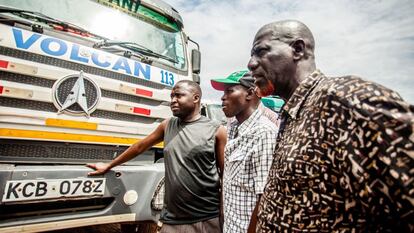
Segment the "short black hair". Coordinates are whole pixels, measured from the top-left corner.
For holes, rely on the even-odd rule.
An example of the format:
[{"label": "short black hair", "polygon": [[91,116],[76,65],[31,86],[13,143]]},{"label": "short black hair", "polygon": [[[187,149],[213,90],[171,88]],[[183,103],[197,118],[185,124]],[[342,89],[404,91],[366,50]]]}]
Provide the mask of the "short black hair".
[{"label": "short black hair", "polygon": [[200,85],[196,82],[189,80],[181,80],[174,85],[177,85],[185,84],[187,85],[193,90],[194,94],[198,94],[201,100],[202,95],[202,91]]}]

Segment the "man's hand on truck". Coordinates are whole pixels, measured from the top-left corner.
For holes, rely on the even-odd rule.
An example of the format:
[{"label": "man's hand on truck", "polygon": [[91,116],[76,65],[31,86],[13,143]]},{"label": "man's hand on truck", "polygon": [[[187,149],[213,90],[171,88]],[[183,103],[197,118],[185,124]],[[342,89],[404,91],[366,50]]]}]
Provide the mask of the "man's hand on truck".
[{"label": "man's hand on truck", "polygon": [[86,166],[91,168],[95,170],[96,171],[89,172],[88,175],[99,175],[104,174],[111,169],[111,167],[109,163],[103,163],[99,162],[101,163],[89,164],[86,165]]},{"label": "man's hand on truck", "polygon": [[112,168],[124,163],[130,160],[144,152],[149,149],[153,146],[163,141],[164,136],[164,132],[168,120],[164,120],[153,132],[143,139],[138,141],[133,144],[126,150],[109,163],[105,163],[99,162],[101,163],[87,164],[86,166],[91,168],[96,171],[89,172],[88,175],[102,175],[108,171]]}]

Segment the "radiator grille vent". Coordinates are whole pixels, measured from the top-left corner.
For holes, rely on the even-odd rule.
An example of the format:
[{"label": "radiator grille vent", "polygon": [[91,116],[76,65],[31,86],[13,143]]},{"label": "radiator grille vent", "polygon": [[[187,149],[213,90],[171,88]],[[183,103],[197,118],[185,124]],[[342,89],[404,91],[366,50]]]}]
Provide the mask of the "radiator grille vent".
[{"label": "radiator grille vent", "polygon": [[[79,143],[57,142],[22,140],[2,139],[0,142],[0,162],[32,163],[67,164],[84,164],[90,162],[107,162],[112,160],[126,150],[127,146],[108,145],[86,144]],[[154,163],[156,150],[149,150],[129,161],[126,165],[131,165],[142,164],[142,162]]]},{"label": "radiator grille vent", "polygon": [[[56,107],[51,103],[40,102],[29,100],[10,98],[0,97],[0,106],[27,109],[40,111],[53,112],[57,112]],[[91,114],[91,117],[102,118],[116,120],[141,123],[148,124],[152,124],[158,120],[154,118],[149,118],[141,116],[121,113],[101,110],[97,110]]]}]

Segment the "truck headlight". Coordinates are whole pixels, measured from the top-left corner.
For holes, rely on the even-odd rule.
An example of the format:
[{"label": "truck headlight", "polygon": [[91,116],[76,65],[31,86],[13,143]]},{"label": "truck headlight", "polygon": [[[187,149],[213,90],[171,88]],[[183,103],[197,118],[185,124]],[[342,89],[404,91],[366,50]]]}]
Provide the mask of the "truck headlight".
[{"label": "truck headlight", "polygon": [[127,191],[124,195],[123,199],[125,204],[130,206],[131,205],[135,204],[138,199],[138,193],[134,190],[130,190],[128,191]]},{"label": "truck headlight", "polygon": [[156,188],[153,196],[151,202],[151,208],[158,211],[162,210],[164,203],[164,196],[165,192],[164,188],[165,184],[165,178],[163,177],[159,182]]}]

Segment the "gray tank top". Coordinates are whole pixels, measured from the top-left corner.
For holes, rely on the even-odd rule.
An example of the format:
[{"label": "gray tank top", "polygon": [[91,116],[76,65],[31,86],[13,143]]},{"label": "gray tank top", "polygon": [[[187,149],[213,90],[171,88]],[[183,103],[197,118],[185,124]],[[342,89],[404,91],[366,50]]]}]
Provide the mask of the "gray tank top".
[{"label": "gray tank top", "polygon": [[215,148],[215,135],[220,123],[203,116],[201,118],[193,122],[186,123],[175,117],[171,118],[167,125],[164,136],[165,187],[164,208],[161,214],[161,221],[168,224],[188,224],[205,220],[219,216],[219,177],[216,165]]}]

